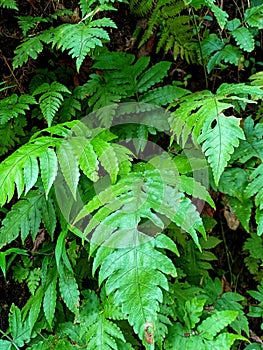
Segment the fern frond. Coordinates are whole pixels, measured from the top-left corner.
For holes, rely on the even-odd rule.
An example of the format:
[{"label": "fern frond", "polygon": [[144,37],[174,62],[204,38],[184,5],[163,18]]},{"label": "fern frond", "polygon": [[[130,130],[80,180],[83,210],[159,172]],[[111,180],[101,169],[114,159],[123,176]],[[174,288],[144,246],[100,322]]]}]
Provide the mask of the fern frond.
[{"label": "fern frond", "polygon": [[250,176],[252,182],[250,182],[245,190],[245,195],[248,199],[249,198],[255,195],[255,203],[262,211],[263,207],[263,193],[262,180],[263,164],[261,163],[252,173]]},{"label": "fern frond", "polygon": [[17,6],[17,4],[15,0],[0,0],[0,7],[6,8],[10,9],[19,10]]},{"label": "fern frond", "polygon": [[239,147],[237,148],[232,156],[233,160],[244,164],[249,160],[255,157],[263,160],[263,126],[260,122],[255,125],[253,119],[250,117],[246,117],[244,124],[244,131],[246,139],[241,141]]},{"label": "fern frond", "polygon": [[52,20],[49,18],[38,17],[28,16],[19,16],[17,17],[18,21],[18,24],[22,31],[24,37],[26,37],[28,32],[29,31],[37,25],[37,24],[42,23],[50,22]]},{"label": "fern frond", "polygon": [[[243,131],[239,126],[239,120],[233,117],[228,118],[223,115],[224,111],[230,108],[235,108],[237,101],[248,103],[255,103],[254,98],[254,94],[259,97],[262,96],[262,91],[259,87],[242,84],[222,84],[214,95],[209,91],[205,91],[194,94],[185,95],[171,105],[177,107],[171,114],[169,120],[172,132],[175,134],[178,143],[184,146],[191,135],[194,143],[206,141],[206,136],[200,137],[201,132],[211,134],[217,131],[217,144],[213,143],[213,146],[209,145],[212,147],[222,148],[225,154],[218,154],[218,160],[215,159],[215,154],[209,153],[209,146],[205,150],[210,158],[211,165],[212,165],[215,177],[218,181],[221,173],[229,160],[230,156],[233,152],[235,147],[239,146],[239,140],[244,140],[245,138]],[[236,137],[230,140],[220,131],[221,121],[223,129],[228,129],[228,123],[230,128],[227,132]],[[253,96],[253,99],[249,98],[249,94]]]},{"label": "fern frond", "polygon": [[[144,325],[148,322],[154,325],[156,321],[159,305],[163,298],[162,289],[168,290],[168,284],[166,275],[176,275],[176,271],[170,259],[156,249],[157,244],[153,240],[149,242],[129,248],[115,250],[101,262],[101,254],[104,254],[104,247],[99,248],[94,260],[93,271],[95,272],[100,264],[99,279],[99,283],[105,282],[107,295],[115,292],[114,296],[116,304],[122,306],[122,310],[124,314],[128,314],[129,323],[133,326],[136,333],[143,339]],[[148,273],[149,267],[151,267],[151,271],[155,271],[153,275]],[[135,233],[133,238],[137,241],[139,238]]]},{"label": "fern frond", "polygon": [[21,117],[14,120],[15,121],[10,121],[4,125],[0,127],[0,156],[6,153],[10,150],[13,149],[16,144],[20,142],[20,138],[25,135],[24,131],[27,124],[26,119],[25,117]]},{"label": "fern frond", "polygon": [[32,192],[16,203],[8,213],[2,223],[2,227],[0,229],[0,246],[1,248],[14,240],[20,235],[23,243],[29,234],[30,234],[34,240],[38,232],[40,226],[41,218],[40,211],[42,204],[42,196],[37,192]]},{"label": "fern frond", "polygon": [[11,119],[16,118],[20,115],[25,115],[26,111],[30,109],[30,105],[35,104],[37,103],[34,97],[26,94],[24,94],[18,97],[17,93],[12,95],[8,97],[1,100],[0,103],[0,124],[4,124],[10,120]]},{"label": "fern frond", "polygon": [[47,43],[51,38],[52,34],[52,30],[46,30],[41,34],[25,40],[16,48],[14,52],[15,54],[13,61],[13,69],[17,68],[21,66],[28,61],[29,57],[33,58],[31,59],[36,59],[38,56],[43,50],[43,43]]},{"label": "fern frond", "polygon": [[245,51],[250,52],[254,50],[255,46],[255,41],[249,29],[245,27],[240,27],[231,32],[231,34],[234,38],[238,46]]},{"label": "fern frond", "polygon": [[41,94],[41,95],[39,99],[40,108],[43,114],[47,121],[49,127],[51,125],[54,117],[59,108],[62,104],[62,102],[64,98],[62,94],[63,92],[66,93],[71,93],[64,85],[59,83],[55,81],[51,85],[47,83],[44,83],[37,88],[33,93],[33,97],[34,96]]},{"label": "fern frond", "polygon": [[208,73],[211,73],[215,66],[219,65],[223,60],[223,62],[232,64],[236,66],[238,66],[240,59],[242,56],[242,52],[236,47],[230,44],[227,44],[221,51],[217,51],[209,60],[207,64],[207,69]]},{"label": "fern frond", "polygon": [[245,139],[243,131],[239,126],[240,122],[239,118],[231,117],[226,117],[222,114],[219,114],[216,119],[216,125],[212,125],[213,120],[210,119],[210,123],[206,122],[202,130],[202,134],[199,136],[198,141],[202,143],[202,149],[207,157],[213,172],[214,177],[216,185],[218,185],[220,177],[224,170],[231,156],[234,151],[234,147],[238,147],[240,139]]},{"label": "fern frond", "polygon": [[[0,165],[0,175],[1,173],[0,182],[1,189],[0,196],[0,205],[4,205],[6,201],[10,201],[14,194],[15,188],[16,186],[18,197],[20,197],[25,187],[25,182],[27,186],[26,190],[29,191],[35,183],[37,177],[36,174],[38,167],[35,160],[32,160],[41,156],[51,146],[55,146],[58,140],[52,139],[48,137],[43,137],[38,139],[33,143],[26,144],[21,147],[16,151],[9,157],[4,160]],[[34,162],[34,176],[32,180],[30,177],[33,169],[31,162]],[[26,175],[27,181],[25,178]]]},{"label": "fern frond", "polygon": [[[129,246],[135,244],[133,236],[139,237],[141,241],[149,240],[154,234],[162,231],[166,224],[163,215],[190,234],[195,242],[199,247],[197,232],[198,231],[205,235],[201,219],[192,203],[178,188],[174,183],[175,178],[169,177],[168,173],[162,175],[156,170],[128,174],[114,185],[109,187],[96,196],[84,207],[75,220],[75,223],[96,210],[84,232],[86,236],[93,231],[91,241],[96,246],[101,244],[114,247]],[[167,181],[172,181],[172,185],[163,181],[167,175]]]},{"label": "fern frond", "polygon": [[[68,50],[72,58],[77,58],[76,62],[76,66],[78,73],[82,63],[87,55],[93,49],[98,46],[102,46],[102,41],[109,41],[110,39],[108,34],[106,30],[102,28],[97,27],[95,22],[94,28],[92,24],[96,21],[94,21],[87,25],[82,22],[75,24],[65,24],[60,26],[53,31],[53,37],[51,41],[53,48],[56,44],[57,47],[63,51]],[[113,21],[104,21],[106,26],[109,26],[113,28],[117,28]],[[99,22],[100,27],[104,22]]]},{"label": "fern frond", "polygon": [[244,14],[244,20],[249,26],[258,28],[259,29],[263,29],[263,17],[262,19],[263,11],[263,5],[261,4],[262,5],[254,6],[247,8]]}]

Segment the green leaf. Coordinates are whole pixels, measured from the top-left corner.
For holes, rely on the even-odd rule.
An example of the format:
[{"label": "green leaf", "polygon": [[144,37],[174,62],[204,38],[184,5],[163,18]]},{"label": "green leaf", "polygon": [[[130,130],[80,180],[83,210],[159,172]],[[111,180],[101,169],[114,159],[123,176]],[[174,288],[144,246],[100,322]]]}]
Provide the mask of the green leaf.
[{"label": "green leaf", "polygon": [[17,10],[19,10],[17,6],[17,4],[15,0],[0,0],[0,7],[12,9]]},{"label": "green leaf", "polygon": [[205,0],[205,4],[214,14],[221,29],[224,29],[224,27],[227,22],[228,15],[226,11],[223,10],[218,6],[213,3],[216,1],[212,0]]},{"label": "green leaf", "polygon": [[[121,305],[123,313],[128,315],[128,321],[133,326],[136,333],[143,339],[144,325],[148,322],[155,323],[159,308],[159,304],[163,298],[162,289],[168,290],[168,283],[166,275],[176,275],[176,270],[171,260],[165,255],[155,249],[154,240],[150,242],[124,249],[119,249],[114,251],[103,260],[99,272],[99,284],[105,281],[107,294],[114,292],[115,301],[117,305]],[[100,263],[100,256],[106,248],[102,247],[98,249],[92,269],[95,271]],[[140,238],[134,234],[134,238],[135,242]]]},{"label": "green leaf", "polygon": [[46,195],[46,199],[47,198],[51,187],[55,180],[57,173],[58,170],[57,157],[53,149],[49,148],[46,151],[41,154],[39,158],[40,164],[41,174],[41,178]]},{"label": "green leaf", "polygon": [[236,42],[240,47],[242,49],[245,51],[250,52],[254,50],[255,46],[255,42],[253,36],[248,28],[244,27],[240,27],[231,32],[231,34],[234,38]]},{"label": "green leaf", "polygon": [[238,315],[238,311],[227,310],[223,310],[225,311],[218,311],[216,312],[211,316],[205,319],[197,328],[204,338],[211,340],[221,331],[232,322],[235,320]]},{"label": "green leaf", "polygon": [[0,340],[0,346],[2,350],[12,350],[13,346],[12,342],[5,340]]},{"label": "green leaf", "polygon": [[159,82],[162,81],[165,76],[166,76],[171,64],[170,62],[163,61],[156,64],[150,68],[144,73],[143,73],[139,79],[138,84],[138,91],[139,93],[144,92],[148,90],[154,85]]},{"label": "green leaf", "polygon": [[263,208],[263,195],[262,178],[263,164],[260,164],[252,173],[250,176],[252,182],[250,182],[245,190],[245,195],[248,199],[249,198],[255,195],[255,202],[256,204],[259,208],[261,211]]},{"label": "green leaf", "polygon": [[38,232],[40,225],[40,211],[42,204],[42,196],[38,192],[34,192],[30,194],[30,195],[14,204],[12,208],[8,213],[2,222],[2,226],[0,229],[0,248],[10,243],[20,235],[23,243],[30,233],[34,240]]},{"label": "green leaf", "polygon": [[231,155],[234,151],[234,147],[237,147],[239,144],[239,139],[244,139],[245,137],[243,131],[239,126],[240,120],[232,116],[230,117],[226,117],[222,114],[220,114],[215,121],[216,125],[215,126],[209,117],[209,122],[206,123],[198,140],[198,141],[202,143],[202,149],[207,157],[212,169],[216,185],[218,185],[220,177],[224,170],[229,160]]},{"label": "green leaf", "polygon": [[77,283],[73,273],[61,264],[60,266],[59,273],[59,287],[61,295],[62,298],[69,310],[76,314],[78,313],[79,305],[79,297],[80,295]]},{"label": "green leaf", "polygon": [[80,174],[78,161],[74,151],[74,148],[72,144],[70,138],[69,140],[65,139],[58,151],[57,155],[60,167],[65,180],[74,198],[75,199],[76,199],[76,195]]},{"label": "green leaf", "polygon": [[208,74],[210,74],[214,67],[219,65],[222,61],[226,63],[229,63],[238,66],[240,59],[242,56],[242,52],[236,47],[230,44],[227,44],[222,50],[215,53],[209,60],[207,64],[207,68]]},{"label": "green leaf", "polygon": [[257,233],[260,237],[262,235],[263,231],[263,210],[260,210],[258,207],[256,210],[256,217],[255,215],[257,226]]},{"label": "green leaf", "polygon": [[33,95],[36,95],[41,94],[41,95],[39,99],[40,108],[43,114],[47,121],[49,128],[51,125],[54,117],[56,113],[59,109],[62,104],[62,102],[64,98],[62,92],[67,93],[71,93],[64,85],[55,81],[50,86],[48,83],[44,83],[34,90]]},{"label": "green leaf", "polygon": [[15,69],[21,66],[28,61],[29,57],[33,58],[31,59],[36,59],[38,56],[43,50],[43,42],[47,42],[50,38],[51,34],[50,35],[50,31],[46,30],[41,34],[37,36],[32,37],[25,40],[16,48],[14,52],[15,54],[13,61],[13,68]]},{"label": "green leaf", "polygon": [[194,328],[197,323],[199,323],[201,315],[202,315],[204,306],[206,301],[205,299],[201,300],[196,299],[198,298],[194,298],[190,300],[188,300],[186,301],[185,306],[185,310],[184,321],[187,328],[189,332]]},{"label": "green leaf", "polygon": [[[64,24],[56,28],[53,32],[52,45],[55,46],[63,51],[68,50],[72,58],[77,58],[76,63],[77,72],[79,72],[80,67],[83,62],[85,58],[91,51],[93,49],[98,46],[103,46],[102,41],[109,41],[109,36],[105,29],[95,27],[96,23],[94,23],[94,27],[92,27],[92,22],[88,25],[82,22],[76,24]],[[107,21],[106,25],[112,27],[116,28],[116,25],[112,22]]]},{"label": "green leaf", "polygon": [[57,297],[57,273],[56,273],[52,270],[48,276],[47,279],[48,277],[47,287],[45,291],[43,303],[43,308],[45,316],[50,327],[52,327],[52,323],[54,318],[56,305]]},{"label": "green leaf", "polygon": [[30,329],[26,327],[24,329],[24,326],[22,320],[21,312],[19,308],[13,304],[12,304],[10,309],[9,320],[9,324],[12,337],[15,341],[15,344],[20,347],[22,347],[25,345],[25,341],[29,340],[30,334],[31,333]]}]

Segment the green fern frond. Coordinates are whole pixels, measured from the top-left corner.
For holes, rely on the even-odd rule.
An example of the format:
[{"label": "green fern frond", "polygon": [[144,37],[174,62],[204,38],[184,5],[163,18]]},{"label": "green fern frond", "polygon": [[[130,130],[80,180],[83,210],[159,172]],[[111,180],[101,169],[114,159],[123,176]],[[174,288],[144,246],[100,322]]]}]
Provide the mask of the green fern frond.
[{"label": "green fern frond", "polygon": [[8,97],[1,100],[0,103],[0,124],[4,124],[10,120],[11,119],[16,118],[20,115],[25,115],[26,111],[30,109],[30,105],[35,104],[37,103],[34,97],[26,94],[19,96],[16,94],[12,94],[12,95]]},{"label": "green fern frond", "polygon": [[12,149],[13,149],[16,144],[20,143],[20,138],[24,136],[26,136],[25,135],[24,131],[27,124],[26,119],[25,117],[21,117],[9,122],[2,126],[0,126],[0,156],[6,153]]},{"label": "green fern frond", "polygon": [[[161,232],[165,226],[165,221],[164,216],[189,233],[199,248],[197,232],[198,231],[205,235],[202,221],[191,201],[180,191],[174,182],[175,178],[171,178],[168,173],[162,175],[156,170],[128,174],[114,185],[109,187],[97,195],[84,207],[75,220],[77,222],[87,215],[96,211],[84,231],[86,236],[93,231],[91,240],[95,247],[101,244],[109,246],[130,246],[134,244],[133,237],[138,235],[140,240],[147,241],[156,233]],[[167,175],[167,181],[172,180],[172,184],[163,182]]]},{"label": "green fern frond", "polygon": [[[26,190],[29,191],[34,184],[37,179],[38,166],[35,159],[39,157],[51,147],[55,145],[58,140],[52,139],[48,137],[43,137],[38,139],[33,143],[26,144],[21,147],[16,151],[9,157],[4,160],[0,165],[0,171],[1,175],[0,182],[1,189],[0,198],[0,205],[4,205],[8,201],[10,201],[14,194],[15,188],[16,186],[18,197],[20,197],[24,190],[26,184]],[[46,188],[49,188],[46,181]],[[34,174],[33,178],[31,178],[31,174]]]},{"label": "green fern frond", "polygon": [[12,9],[17,10],[19,10],[17,6],[17,4],[15,0],[0,0],[0,7]]},{"label": "green fern frond", "polygon": [[[97,27],[95,21],[88,24],[88,25],[81,22],[77,24],[65,24],[60,26],[53,31],[53,37],[51,41],[53,47],[57,44],[57,48],[63,51],[68,50],[72,58],[77,58],[76,62],[76,66],[78,73],[82,63],[87,55],[91,52],[91,50],[98,46],[103,46],[102,41],[109,41],[110,39],[108,34],[106,30],[102,28]],[[105,25],[113,28],[117,28],[114,22],[107,20]],[[99,26],[103,25],[103,22],[98,22]]]},{"label": "green fern frond", "polygon": [[62,102],[64,99],[62,93],[66,93],[70,94],[71,92],[64,85],[59,83],[55,81],[51,85],[47,83],[44,83],[37,88],[33,93],[33,97],[34,96],[41,94],[40,98],[39,99],[40,108],[46,120],[47,120],[48,126],[51,126],[54,117],[59,108],[62,104]]},{"label": "green fern frond", "polygon": [[245,27],[240,27],[235,30],[231,32],[231,34],[234,38],[238,46],[245,51],[250,52],[254,50],[255,46],[255,41],[249,29]]},{"label": "green fern frond", "polygon": [[[239,140],[244,140],[245,138],[243,131],[239,125],[239,119],[232,117],[228,118],[224,116],[223,112],[230,108],[235,108],[236,104],[235,101],[247,103],[255,103],[254,99],[250,99],[248,95],[262,96],[262,91],[259,87],[242,84],[222,84],[214,95],[209,91],[205,91],[194,94],[186,95],[171,105],[177,107],[171,114],[169,120],[172,132],[174,132],[178,143],[184,146],[191,135],[194,143],[201,142],[205,142],[211,133],[217,131],[216,142],[213,135],[213,147],[208,141],[204,149],[210,159],[209,161],[213,169],[214,175],[217,183],[235,147],[239,146]],[[216,153],[212,152],[212,147],[221,148],[223,153],[218,152],[216,160]],[[221,125],[224,129],[228,129],[226,135],[220,131]],[[228,133],[235,137],[231,140],[227,137]],[[200,136],[201,132],[203,136]]]},{"label": "green fern frond", "polygon": [[208,73],[211,73],[215,66],[217,66],[222,63],[221,62],[233,64],[233,65],[238,66],[240,59],[242,56],[242,52],[236,47],[230,44],[227,44],[222,50],[215,53],[209,60],[207,64],[207,69]]},{"label": "green fern frond", "polygon": [[202,130],[202,134],[199,136],[198,140],[202,145],[202,149],[207,157],[213,172],[214,177],[216,185],[218,185],[220,177],[224,170],[227,164],[230,159],[231,155],[234,151],[234,147],[238,147],[240,139],[245,139],[243,131],[239,126],[240,122],[239,118],[231,117],[225,117],[223,114],[219,114],[215,120],[217,125],[212,125],[213,120],[209,118],[210,123],[206,122]]},{"label": "green fern frond", "polygon": [[263,207],[263,197],[262,178],[263,164],[260,164],[252,173],[250,176],[252,182],[250,182],[245,190],[245,195],[248,199],[249,198],[255,195],[255,203],[262,211]]},{"label": "green fern frond", "polygon": [[258,28],[259,29],[263,29],[263,17],[262,19],[263,13],[263,6],[261,3],[261,5],[249,7],[246,10],[244,14],[244,20],[249,26]]},{"label": "green fern frond", "polygon": [[25,40],[16,48],[14,52],[15,54],[13,61],[13,69],[17,68],[21,66],[28,61],[29,57],[33,58],[31,59],[36,59],[38,56],[43,50],[43,43],[46,43],[50,41],[52,34],[52,30],[46,30],[41,34]]},{"label": "green fern frond", "polygon": [[232,156],[232,160],[237,161],[244,164],[245,163],[254,157],[258,158],[263,160],[263,126],[260,122],[255,125],[253,119],[250,117],[246,117],[244,124],[244,131],[246,139],[240,141],[239,147],[237,148]]},{"label": "green fern frond", "polygon": [[17,17],[18,21],[18,24],[22,31],[24,37],[26,37],[28,32],[29,31],[33,28],[37,26],[40,23],[44,23],[49,22],[52,20],[49,18],[38,17],[28,16],[19,16]]},{"label": "green fern frond", "polygon": [[[115,250],[102,261],[101,258],[104,253],[105,248],[101,246],[98,250],[94,260],[93,271],[95,272],[100,265],[99,278],[99,283],[105,282],[107,295],[115,292],[114,296],[116,304],[122,306],[122,312],[128,315],[129,323],[133,326],[136,333],[143,339],[144,329],[145,324],[149,322],[154,325],[156,321],[159,305],[163,298],[162,289],[168,290],[168,284],[166,275],[176,275],[176,271],[170,259],[165,255],[156,249],[158,243],[153,240],[149,242],[129,248]],[[134,234],[135,241],[140,238]],[[154,272],[154,274],[149,274],[149,269]],[[163,246],[169,250],[169,247]]]},{"label": "green fern frond", "polygon": [[40,211],[42,204],[43,199],[41,195],[37,192],[30,192],[27,196],[16,203],[8,213],[2,223],[2,227],[0,229],[0,246],[1,248],[14,240],[20,235],[23,243],[29,234],[35,239],[39,229],[41,221],[41,216]]}]

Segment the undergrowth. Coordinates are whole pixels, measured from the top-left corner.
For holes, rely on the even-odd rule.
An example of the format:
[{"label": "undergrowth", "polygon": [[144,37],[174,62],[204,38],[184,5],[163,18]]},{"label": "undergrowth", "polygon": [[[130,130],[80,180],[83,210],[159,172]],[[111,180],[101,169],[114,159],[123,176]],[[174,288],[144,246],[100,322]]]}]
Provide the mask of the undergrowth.
[{"label": "undergrowth", "polygon": [[[138,28],[132,39],[138,49],[153,39],[157,53],[163,52],[164,58],[153,64],[150,56],[109,50],[107,44],[116,25],[111,18],[112,11],[122,11],[117,2],[98,0],[80,0],[76,9],[54,7],[50,14],[20,16],[18,1],[1,0],[0,10],[16,19],[23,38],[14,52],[12,74],[33,62],[36,67],[24,94],[12,84],[1,83],[0,120],[0,200],[1,210],[0,245],[0,266],[3,279],[11,279],[27,287],[29,297],[20,308],[14,303],[10,306],[7,329],[1,330],[0,349],[103,349],[165,349],[262,349],[263,340],[253,327],[253,318],[262,318],[263,206],[263,129],[261,116],[263,75],[253,57],[261,44],[263,6],[256,1],[237,8],[241,18],[232,18],[227,6],[220,7],[214,0],[168,1],[134,0],[127,4],[129,11],[146,20],[146,29]],[[256,288],[243,293],[236,278],[230,277],[233,256],[229,250],[224,231],[233,232],[239,230],[246,238],[241,252],[246,269]],[[186,81],[173,80],[173,71],[177,61],[197,64],[204,73],[204,89],[193,93]],[[233,70],[238,77],[243,70],[251,78],[247,81],[211,84],[219,75]],[[226,251],[228,271],[217,269],[217,250],[220,245]],[[66,57],[71,61],[71,69],[56,63]],[[51,57],[45,67],[38,66],[39,57]]]}]

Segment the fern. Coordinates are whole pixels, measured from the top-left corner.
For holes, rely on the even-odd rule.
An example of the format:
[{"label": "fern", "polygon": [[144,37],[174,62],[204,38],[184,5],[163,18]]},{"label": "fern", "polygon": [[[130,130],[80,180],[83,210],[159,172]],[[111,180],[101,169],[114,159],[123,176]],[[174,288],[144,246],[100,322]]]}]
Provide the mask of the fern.
[{"label": "fern", "polygon": [[50,86],[48,83],[44,83],[37,88],[33,93],[33,97],[34,96],[41,94],[40,98],[39,99],[40,108],[43,114],[47,121],[49,127],[51,125],[54,117],[56,113],[61,105],[64,98],[63,97],[62,93],[69,93],[70,95],[70,92],[64,85],[57,82],[53,82]]},{"label": "fern", "polygon": [[17,4],[15,0],[0,0],[0,7],[7,8],[11,9],[18,10]]},{"label": "fern", "polygon": [[[99,245],[101,244],[109,246],[129,246],[134,244],[134,235],[139,238],[139,242],[147,240],[156,232],[161,232],[165,225],[165,223],[159,215],[164,215],[188,232],[199,247],[197,231],[205,234],[202,222],[193,205],[177,187],[168,183],[164,183],[159,171],[147,171],[140,173],[132,173],[119,180],[117,184],[107,188],[96,196],[84,207],[75,220],[75,224],[84,217],[97,210],[91,219],[84,231],[86,235],[95,229],[92,238],[93,244]],[[144,224],[139,222],[144,219],[148,219],[149,231],[150,236],[144,235]]]},{"label": "fern", "polygon": [[50,41],[53,47],[57,45],[62,51],[69,50],[69,54],[74,58],[77,58],[76,62],[76,66],[78,73],[82,63],[87,55],[91,52],[91,50],[98,46],[102,46],[102,40],[106,41],[110,40],[109,36],[105,29],[99,27],[105,27],[116,28],[114,22],[109,19],[104,18],[103,20],[97,22],[95,21],[89,23],[89,25],[85,24],[81,22],[77,24],[65,24],[60,26],[53,31],[53,37]]},{"label": "fern", "polygon": [[239,120],[234,117],[228,117],[226,118],[223,114],[219,114],[216,119],[216,126],[206,123],[203,128],[202,133],[198,139],[199,142],[203,143],[202,148],[204,152],[207,157],[212,169],[216,185],[218,185],[220,177],[222,174],[230,158],[230,156],[234,151],[234,147],[237,147],[239,144],[239,139],[244,139],[245,137],[242,130],[239,126]]},{"label": "fern", "polygon": [[[234,151],[234,147],[238,146],[240,141],[245,139],[244,133],[239,124],[239,119],[232,117],[227,117],[222,113],[229,108],[235,108],[237,101],[248,103],[253,103],[254,101],[248,98],[248,94],[262,95],[262,90],[258,89],[253,91],[250,86],[243,84],[238,84],[234,85],[222,84],[214,95],[209,91],[204,91],[196,94],[192,94],[184,96],[177,102],[171,105],[178,107],[175,111],[171,113],[169,120],[172,130],[177,138],[177,141],[184,147],[190,135],[195,143],[199,142],[203,143],[202,148],[207,156],[212,168],[216,184],[218,184],[221,175],[231,156]],[[213,146],[211,146],[211,135],[213,135]],[[211,150],[218,149],[218,153]],[[231,138],[227,137],[231,134]]]},{"label": "fern", "polygon": [[0,101],[0,124],[4,124],[8,122],[10,119],[17,118],[18,116],[22,116],[26,114],[26,111],[30,109],[30,105],[36,104],[36,102],[35,98],[29,95],[25,94],[24,94],[19,97],[15,94],[12,94],[12,95]]},{"label": "fern", "polygon": [[200,300],[193,298],[192,300],[188,300],[185,304],[185,311],[184,320],[185,324],[183,324],[176,322],[170,327],[168,336],[165,341],[164,348],[166,350],[171,350],[176,348],[180,348],[184,349],[188,348],[199,349],[211,348],[218,349],[224,349],[229,350],[236,339],[246,340],[240,335],[231,333],[224,331],[225,327],[235,320],[237,316],[237,312],[229,310],[221,311],[217,311],[200,322],[200,317],[203,312],[203,308],[205,300]]},{"label": "fern", "polygon": [[[93,267],[94,273],[100,265],[99,280],[99,284],[106,280],[106,287],[107,295],[115,291],[114,297],[116,304],[122,305],[122,312],[128,315],[129,323],[133,326],[136,333],[143,339],[144,329],[144,325],[148,322],[155,323],[159,309],[159,304],[163,297],[161,288],[168,290],[168,284],[165,274],[177,275],[171,260],[157,250],[159,239],[151,241],[141,245],[123,249],[116,250],[103,259],[105,248],[101,246],[97,251]],[[162,243],[162,248],[170,249],[174,250],[173,246],[170,241],[169,245]],[[148,273],[149,265],[156,272],[152,275]],[[134,235],[135,242],[139,239],[138,235]],[[151,308],[148,307],[150,301]]]},{"label": "fern", "polygon": [[93,68],[98,69],[103,71],[103,75],[96,74],[92,74],[90,80],[80,89],[79,93],[83,96],[89,96],[89,104],[94,110],[122,101],[135,101],[147,103],[154,103],[154,105],[164,106],[185,94],[187,91],[175,85],[166,85],[162,87],[154,87],[159,83],[163,81],[172,63],[164,61],[157,64],[149,68],[149,58],[145,57],[141,57],[135,63],[135,55],[127,54],[116,52],[104,55],[96,56]]},{"label": "fern", "polygon": [[1,156],[5,154],[11,150],[13,150],[15,145],[20,143],[24,135],[25,137],[25,131],[24,131],[27,124],[25,117],[22,116],[14,120],[11,120],[7,123],[2,126],[0,126],[0,156]]},{"label": "fern", "polygon": [[51,31],[46,30],[42,34],[26,39],[16,48],[14,52],[15,54],[13,61],[13,65],[14,69],[19,67],[21,66],[28,61],[29,57],[33,58],[31,59],[36,59],[41,52],[42,52],[44,47],[42,43],[47,43],[50,39],[52,31],[50,30]]}]

